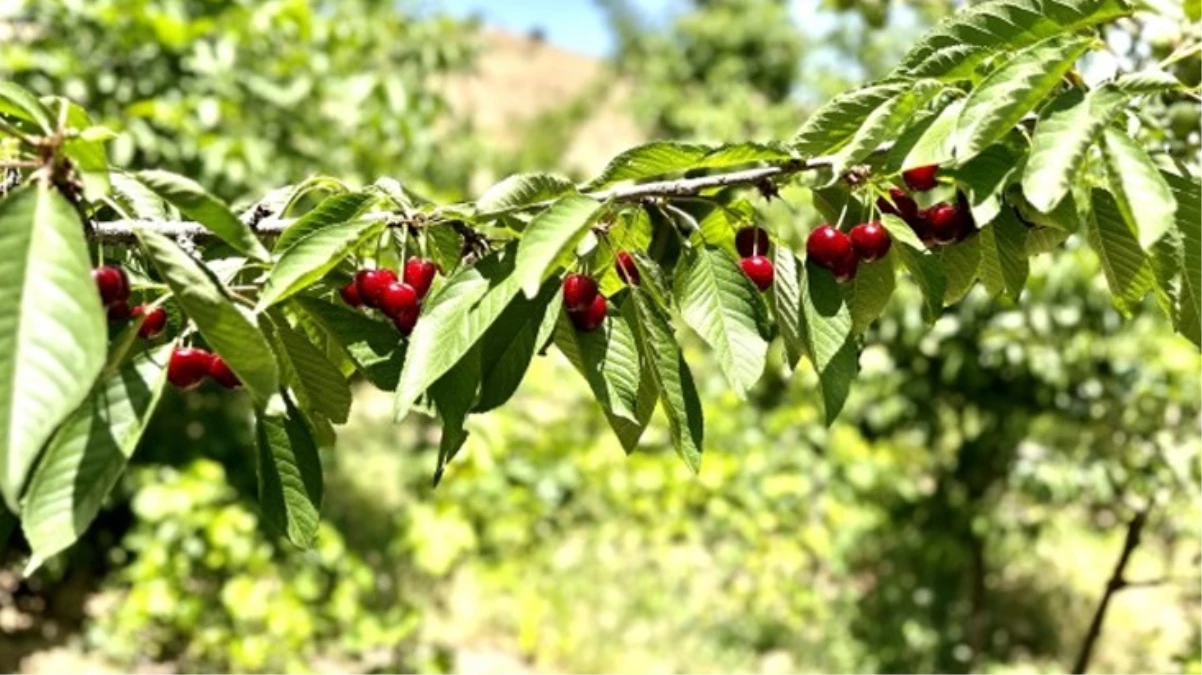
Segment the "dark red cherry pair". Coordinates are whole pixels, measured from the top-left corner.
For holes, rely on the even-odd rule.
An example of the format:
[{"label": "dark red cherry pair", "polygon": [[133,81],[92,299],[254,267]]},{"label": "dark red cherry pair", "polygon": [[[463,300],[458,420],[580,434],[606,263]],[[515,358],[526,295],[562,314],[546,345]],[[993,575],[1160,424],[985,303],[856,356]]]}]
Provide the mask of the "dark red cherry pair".
[{"label": "dark red cherry pair", "polygon": [[365,306],[379,310],[392,320],[399,332],[407,337],[415,327],[421,308],[421,302],[427,294],[438,271],[437,267],[432,261],[414,257],[405,262],[402,281],[391,269],[371,269],[358,271],[353,280],[340,289],[340,294],[345,303],[353,307]]},{"label": "dark red cherry pair", "polygon": [[[573,273],[565,276],[562,287],[564,306],[574,325],[582,332],[591,332],[597,330],[603,323],[607,314],[607,299],[600,293],[596,281],[586,275]],[[618,269],[621,270],[621,262]]]},{"label": "dark red cherry pair", "polygon": [[850,281],[855,275],[860,262],[870,263],[885,257],[891,246],[891,239],[887,231],[878,222],[867,222],[854,226],[849,235],[830,225],[823,225],[812,231],[807,240],[807,255],[814,263],[831,271],[840,283]]},{"label": "dark red cherry pair", "polygon": [[184,347],[173,350],[168,364],[167,377],[170,383],[183,390],[189,390],[198,386],[208,376],[226,389],[235,389],[241,386],[241,382],[221,357],[204,349],[192,347]]},{"label": "dark red cherry pair", "polygon": [[771,261],[766,255],[769,251],[770,243],[769,235],[764,229],[754,226],[750,226],[741,229],[736,233],[735,246],[741,258],[739,265],[743,272],[762,293],[772,286],[774,279],[774,267]]},{"label": "dark red cherry pair", "polygon": [[[927,209],[920,209],[914,199],[901,188],[891,188],[889,198],[881,197],[876,202],[882,212],[898,216],[910,226],[926,245],[947,245],[961,241],[973,233],[976,228],[967,202],[962,193],[957,193],[956,204],[941,202]],[[902,176],[905,183],[912,191],[923,192],[934,188],[937,184],[938,165],[930,165],[907,170]]]},{"label": "dark red cherry pair", "polygon": [[92,277],[97,286],[102,302],[105,308],[110,322],[126,320],[131,316],[128,301],[130,294],[130,288],[127,275],[123,269],[116,266],[106,265],[92,269]]}]

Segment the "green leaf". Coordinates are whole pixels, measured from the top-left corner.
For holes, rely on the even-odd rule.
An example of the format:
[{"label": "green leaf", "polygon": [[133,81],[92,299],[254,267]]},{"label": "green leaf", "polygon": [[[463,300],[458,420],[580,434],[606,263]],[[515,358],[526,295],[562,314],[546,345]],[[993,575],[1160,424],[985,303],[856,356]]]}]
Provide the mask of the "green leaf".
[{"label": "green leaf", "polygon": [[1002,293],[1017,302],[1026,283],[1029,271],[1026,247],[1027,227],[1020,222],[1011,209],[1006,209],[990,224],[981,229],[975,238],[979,239],[981,255],[980,276],[985,287],[993,296]]},{"label": "green leaf", "polygon": [[379,235],[387,225],[382,221],[361,219],[326,227],[312,232],[294,243],[284,251],[268,276],[256,310],[261,312],[265,309],[298,293],[322,278],[354,250],[364,243]]},{"label": "green leaf", "polygon": [[675,277],[675,294],[685,321],[714,351],[724,375],[740,398],[756,384],[763,372],[768,344],[759,330],[766,322],[765,308],[756,288],[742,272],[734,258],[725,251],[706,247],[696,247],[685,251]]},{"label": "green leaf", "polygon": [[957,124],[956,156],[961,163],[975,156],[1007,134],[1025,116],[1047,97],[1073,65],[1093,45],[1093,39],[1070,35],[1060,35],[1038,43],[1021,51],[992,73],[968,95]]},{"label": "green leaf", "polygon": [[300,412],[287,398],[283,396],[283,409],[259,410],[257,414],[256,434],[258,450],[258,477],[259,499],[264,521],[274,529],[283,534],[296,546],[307,547],[312,543],[317,531],[323,491],[321,462],[312,431]]},{"label": "green leaf", "polygon": [[172,220],[172,212],[170,207],[155,193],[146,186],[130,175],[120,171],[110,171],[110,178],[112,193],[112,197],[131,218],[146,220]]},{"label": "green leaf", "polygon": [[251,319],[232,303],[226,290],[194,259],[170,239],[151,230],[138,230],[136,234],[142,247],[183,311],[193,322],[210,347],[222,357],[258,402],[264,402],[278,391],[278,374],[273,353],[265,337]]},{"label": "green leaf", "polygon": [[1131,7],[1123,0],[993,0],[975,4],[948,17],[927,33],[905,56],[892,76],[937,77],[946,82],[971,77],[978,65],[995,53],[1015,50],[1059,34],[1072,33],[1131,14]]},{"label": "green leaf", "polygon": [[496,408],[508,401],[516,391],[526,372],[538,346],[537,337],[548,307],[555,298],[561,298],[559,282],[548,280],[536,298],[528,299],[520,296],[514,299],[495,322],[488,328],[480,342],[481,379],[480,396],[474,411],[485,412]]},{"label": "green leaf", "polygon": [[517,250],[514,274],[527,297],[534,297],[538,292],[542,282],[556,270],[561,255],[571,250],[577,240],[587,231],[601,207],[601,203],[593,199],[578,195],[569,195],[559,199],[550,207],[534,218],[524,231]]},{"label": "green leaf", "polygon": [[631,327],[618,316],[606,321],[599,330],[586,333],[577,330],[566,313],[560,313],[554,336],[556,346],[585,379],[625,452],[629,453],[634,450],[654,411],[656,400],[655,380],[651,377],[640,377],[639,351]]},{"label": "green leaf", "polygon": [[292,301],[310,317],[350,359],[373,385],[385,391],[392,391],[396,389],[405,357],[404,344],[396,330],[391,324],[371,318],[359,311],[323,300],[306,296],[297,296]]},{"label": "green leaf", "polygon": [[1026,248],[1028,257],[1048,253],[1060,247],[1073,233],[1067,231],[1050,227],[1038,226],[1029,231]]},{"label": "green leaf", "polygon": [[896,281],[896,273],[894,267],[896,254],[891,251],[886,257],[870,263],[860,262],[854,279],[843,286],[846,301],[853,323],[853,334],[861,334],[883,313],[895,289]]},{"label": "green leaf", "polygon": [[476,205],[478,211],[482,213],[504,211],[541,202],[551,201],[576,190],[575,185],[568,179],[558,175],[543,173],[523,173],[508,177],[485,192],[479,199]]},{"label": "green leaf", "polygon": [[636,343],[643,362],[650,372],[659,394],[659,399],[669,423],[669,430],[675,450],[689,468],[695,472],[699,472],[703,443],[704,431],[703,412],[692,376],[667,316],[640,287],[636,287],[622,307],[623,316],[632,327]]},{"label": "green leaf", "polygon": [[683,143],[671,141],[653,141],[621,153],[608,164],[601,174],[586,186],[586,190],[593,191],[626,181],[673,176],[690,170],[710,168],[725,168],[768,161],[780,161],[795,157],[788,148],[778,145],[751,142],[717,146]]},{"label": "green leaf", "polygon": [[443,429],[433,484],[438,486],[447,465],[466,441],[465,421],[477,398],[482,376],[480,348],[476,346],[429,388],[430,396],[443,424]]},{"label": "green leaf", "polygon": [[993,220],[1001,210],[1000,196],[1010,177],[1019,166],[1020,161],[1013,151],[1002,145],[994,144],[956,170],[956,179],[969,203],[973,218],[978,227],[984,226]]},{"label": "green leaf", "polygon": [[909,81],[898,81],[868,86],[839,95],[813,113],[803,124],[791,141],[792,146],[803,155],[810,156],[829,154],[848,144],[873,113],[910,89],[914,84]]},{"label": "green leaf", "polygon": [[81,223],[72,205],[51,187],[39,184],[18,188],[0,200],[0,249],[5,253],[0,268],[0,470],[0,490],[9,506],[15,511],[22,486],[38,454],[57,426],[84,400],[105,363],[106,318],[91,275],[91,264]]},{"label": "green leaf", "polygon": [[514,265],[515,247],[511,245],[483,259],[473,267],[460,269],[430,298],[409,341],[408,355],[398,384],[394,404],[394,414],[397,420],[403,419],[413,405],[427,388],[462,359],[517,295],[520,287]]},{"label": "green leaf", "polygon": [[12,82],[0,81],[0,115],[9,116],[35,124],[46,135],[52,134],[56,126],[53,115],[50,110],[29,91]]},{"label": "green leaf", "polygon": [[67,105],[67,126],[76,133],[66,136],[63,147],[63,152],[74,164],[83,184],[85,200],[98,201],[110,192],[110,177],[105,142],[116,135],[102,127],[95,127],[86,111],[79,105],[64,99],[54,98],[56,105],[63,103]]},{"label": "green leaf", "polygon": [[950,165],[954,157],[954,133],[957,121],[964,104],[964,99],[952,97],[960,90],[945,90],[944,95],[936,97],[933,108],[909,124],[890,149],[885,166],[886,173],[893,173],[912,168],[931,165]]},{"label": "green leaf", "polygon": [[771,294],[772,308],[785,350],[788,364],[791,369],[795,368],[806,350],[804,339],[801,312],[801,265],[796,256],[788,247],[777,245],[774,252],[774,283]]},{"label": "green leaf", "polygon": [[27,571],[38,567],[45,560],[73,544],[95,518],[105,498],[116,483],[133,454],[156,407],[166,382],[166,364],[175,345],[166,344],[153,351],[141,354],[99,382],[88,399],[68,417],[50,442],[26,490],[22,507],[23,531],[34,553]]},{"label": "green leaf", "polygon": [[899,130],[913,119],[917,112],[943,91],[945,85],[935,80],[923,79],[913,82],[868,114],[847,143],[837,153],[832,166],[833,175],[841,175],[846,168],[861,161],[885,142],[896,137]]},{"label": "green leaf", "polygon": [[1153,287],[1155,280],[1151,263],[1140,247],[1134,234],[1125,222],[1113,197],[1109,192],[1095,188],[1092,192],[1092,206],[1087,232],[1089,242],[1098,255],[1111,290],[1116,307],[1125,315],[1129,316],[1134,308]]},{"label": "green leaf", "polygon": [[1115,89],[1103,86],[1086,94],[1075,88],[1062,94],[1046,106],[1040,116],[1032,137],[1031,148],[1021,181],[1024,195],[1033,207],[1045,213],[1052,211],[1069,192],[1088,149],[1104,128],[1122,108],[1125,97]]},{"label": "green leaf", "polygon": [[1179,266],[1182,272],[1174,318],[1175,329],[1202,348],[1202,218],[1198,217],[1202,209],[1202,188],[1196,179],[1165,172],[1163,176],[1174,193],[1176,202],[1175,225],[1177,232]]},{"label": "green leaf", "polygon": [[804,270],[802,293],[802,327],[807,352],[818,376],[827,426],[831,424],[841,410],[850,392],[850,386],[858,371],[858,361],[853,334],[853,321],[838,284],[830,272],[808,262]]},{"label": "green leaf", "polygon": [[1106,163],[1109,187],[1121,212],[1128,223],[1137,232],[1140,245],[1146,250],[1173,228],[1176,209],[1176,199],[1166,180],[1145,150],[1132,138],[1118,129],[1108,128],[1104,131],[1103,155]]},{"label": "green leaf", "polygon": [[894,243],[892,251],[896,254],[924,295],[923,315],[928,322],[934,322],[941,313],[947,289],[947,278],[938,258],[928,252],[922,242],[908,225],[898,217],[886,214],[882,216],[881,223],[889,231]]},{"label": "green leaf", "polygon": [[206,191],[197,183],[191,179],[161,170],[137,171],[134,177],[183,213],[201,224],[239,252],[260,260],[269,260],[270,256],[251,228],[243,222],[221,201]]},{"label": "green leaf", "polygon": [[970,291],[977,280],[982,260],[981,238],[979,234],[969,237],[955,245],[942,248],[937,254],[946,276],[946,284],[943,303],[949,305],[958,302]]},{"label": "green leaf", "polygon": [[286,228],[275,242],[274,249],[277,253],[285,251],[299,241],[320,230],[356,220],[376,199],[375,195],[367,192],[349,192],[331,195],[323,200],[313,209],[306,213]]},{"label": "green leaf", "polygon": [[1166,71],[1155,69],[1148,69],[1130,73],[1124,73],[1114,80],[1113,85],[1116,89],[1130,96],[1159,94],[1187,89],[1187,87],[1175,77]]},{"label": "green leaf", "polygon": [[301,407],[307,410],[314,410],[335,424],[342,424],[347,421],[352,401],[351,390],[341,371],[315,346],[306,338],[291,328],[281,315],[273,314],[269,323],[268,335],[276,346],[275,351],[282,381],[292,389]]}]

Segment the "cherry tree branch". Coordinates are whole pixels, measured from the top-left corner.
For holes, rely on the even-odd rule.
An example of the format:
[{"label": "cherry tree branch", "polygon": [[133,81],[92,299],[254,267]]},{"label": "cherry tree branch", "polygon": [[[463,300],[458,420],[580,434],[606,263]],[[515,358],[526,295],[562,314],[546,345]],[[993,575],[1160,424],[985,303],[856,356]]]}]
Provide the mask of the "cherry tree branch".
[{"label": "cherry tree branch", "polygon": [[[644,202],[650,200],[696,196],[708,190],[736,186],[755,186],[802,172],[829,167],[833,161],[831,157],[817,157],[808,160],[790,159],[759,167],[695,177],[657,181],[616,187],[583,193],[601,201],[624,202]],[[106,243],[135,243],[138,230],[151,230],[172,238],[202,241],[214,238],[213,233],[202,225],[191,221],[171,221],[125,219],[92,223],[88,236]],[[256,233],[264,237],[277,236],[296,220],[268,215],[264,218],[260,209],[252,207],[242,219],[251,225]],[[478,218],[488,219],[515,212],[541,209],[550,206],[555,200],[545,200],[510,209],[479,213]],[[404,216],[393,212],[368,213],[364,218],[376,220],[393,220]]]},{"label": "cherry tree branch", "polygon": [[1087,671],[1097,641],[1100,636],[1102,627],[1108,607],[1115,593],[1134,584],[1125,580],[1125,572],[1131,556],[1139,544],[1148,516],[1148,510],[1144,509],[1137,512],[1128,525],[1124,544],[1111,576],[1106,585],[1104,593],[1096,609],[1072,671],[1073,675],[1081,675]]}]

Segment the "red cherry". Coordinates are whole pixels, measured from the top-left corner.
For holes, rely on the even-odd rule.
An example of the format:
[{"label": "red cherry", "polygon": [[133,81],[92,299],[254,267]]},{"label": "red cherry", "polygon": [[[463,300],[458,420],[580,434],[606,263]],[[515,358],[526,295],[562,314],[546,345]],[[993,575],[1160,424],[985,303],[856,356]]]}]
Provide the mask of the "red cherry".
[{"label": "red cherry", "polygon": [[208,374],[211,378],[223,387],[227,389],[235,389],[240,387],[242,383],[235,373],[231,370],[226,362],[220,356],[213,354],[211,358]]},{"label": "red cherry", "polygon": [[569,316],[577,328],[583,332],[591,332],[597,330],[605,320],[607,313],[607,300],[602,294],[596,294],[588,307],[583,310],[569,310]]},{"label": "red cherry", "polygon": [[437,266],[430,260],[415,257],[409,259],[405,264],[403,272],[403,281],[415,290],[419,299],[425,298],[437,273]]},{"label": "red cherry", "polygon": [[766,254],[769,250],[770,242],[769,235],[764,229],[752,226],[743,228],[736,233],[735,244],[739,255],[743,258]]},{"label": "red cherry", "polygon": [[167,371],[167,377],[169,382],[178,388],[186,390],[191,389],[198,385],[205,376],[210,374],[212,364],[215,359],[214,355],[204,349],[184,347],[174,350],[169,360]]},{"label": "red cherry", "polygon": [[407,337],[410,335],[416,324],[420,313],[420,306],[416,304],[410,308],[404,309],[392,317],[394,325],[401,335]]},{"label": "red cherry", "polygon": [[387,286],[381,295],[379,305],[380,310],[388,317],[395,318],[410,310],[417,311],[419,304],[419,296],[417,291],[407,283],[393,282]]},{"label": "red cherry", "polygon": [[847,256],[852,250],[852,242],[846,234],[829,225],[823,225],[811,232],[807,240],[807,255],[817,264],[830,270],[837,261]]},{"label": "red cherry", "polygon": [[774,267],[771,261],[765,256],[753,256],[739,260],[739,265],[743,272],[761,292],[765,291],[772,286],[774,279]]},{"label": "red cherry", "polygon": [[641,280],[640,273],[632,256],[627,251],[619,251],[616,256],[616,266],[617,272],[620,278],[629,285],[638,285]]},{"label": "red cherry", "polygon": [[598,288],[596,282],[588,276],[580,274],[568,274],[563,281],[563,297],[565,307],[571,312],[582,312],[592,307],[598,294]]},{"label": "red cherry", "polygon": [[397,280],[397,276],[393,271],[386,269],[374,269],[370,270],[362,270],[356,274],[356,282],[360,297],[366,306],[378,309],[381,296],[387,286]]},{"label": "red cherry", "polygon": [[340,296],[346,304],[357,309],[363,305],[363,301],[359,291],[357,280],[352,280],[339,289]]},{"label": "red cherry", "polygon": [[122,268],[114,266],[102,266],[92,270],[92,276],[98,288],[104,306],[127,300],[130,294],[130,289],[127,276]]},{"label": "red cherry", "polygon": [[849,234],[855,252],[858,258],[864,262],[869,263],[883,258],[889,251],[891,244],[891,239],[889,234],[879,222],[866,222],[852,228]]},{"label": "red cherry", "polygon": [[962,219],[959,211],[955,206],[945,203],[940,203],[927,210],[925,216],[930,228],[930,234],[934,241],[940,244],[948,244],[956,242],[961,234],[963,227]]},{"label": "red cherry", "polygon": [[167,314],[164,308],[158,306],[152,309],[147,305],[144,304],[134,307],[130,315],[135,318],[146,315],[138,331],[139,337],[146,339],[153,339],[159,336],[163,331],[165,327],[167,319]]},{"label": "red cherry", "polygon": [[907,221],[917,216],[919,212],[918,204],[907,193],[899,188],[890,188],[890,195],[888,199],[883,196],[878,198],[876,202],[879,210],[884,213],[897,216]]},{"label": "red cherry", "polygon": [[939,169],[939,165],[926,165],[928,166],[917,167],[903,172],[902,176],[904,181],[911,190],[918,191],[927,191],[933,188],[937,185],[936,175]]},{"label": "red cherry", "polygon": [[853,250],[845,257],[837,261],[829,268],[839,283],[845,283],[850,281],[855,277],[860,259],[856,252]]},{"label": "red cherry", "polygon": [[129,304],[124,300],[120,300],[108,305],[107,310],[107,318],[110,323],[128,320],[131,316],[131,310]]}]

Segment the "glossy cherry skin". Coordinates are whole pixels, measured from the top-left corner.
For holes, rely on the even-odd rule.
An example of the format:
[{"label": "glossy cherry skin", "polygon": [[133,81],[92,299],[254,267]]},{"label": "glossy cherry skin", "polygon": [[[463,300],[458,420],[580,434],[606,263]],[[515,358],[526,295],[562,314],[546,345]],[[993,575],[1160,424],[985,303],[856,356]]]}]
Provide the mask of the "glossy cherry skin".
[{"label": "glossy cherry skin", "polygon": [[879,197],[876,202],[880,212],[897,216],[908,222],[919,214],[919,208],[915,200],[904,191],[899,188],[890,188],[890,198]]},{"label": "glossy cherry skin", "polygon": [[380,298],[379,309],[387,316],[394,319],[404,312],[412,311],[416,313],[419,307],[419,294],[409,283],[393,282],[385,289]]},{"label": "glossy cherry skin", "polygon": [[740,256],[744,258],[765,254],[769,251],[770,241],[767,231],[761,228],[752,226],[743,228],[736,233],[735,242],[736,248]]},{"label": "glossy cherry skin", "polygon": [[114,266],[101,266],[92,270],[92,276],[98,288],[103,304],[107,306],[127,300],[130,294],[130,289],[127,276],[122,268]]},{"label": "glossy cherry skin", "polygon": [[394,316],[392,318],[395,327],[402,336],[407,337],[411,334],[418,320],[420,312],[420,305],[415,304],[413,307],[402,310]]},{"label": "glossy cherry skin", "polygon": [[846,283],[855,278],[859,262],[859,258],[854,249],[845,257],[837,261],[829,268],[838,283]]},{"label": "glossy cherry skin", "polygon": [[414,289],[417,293],[419,300],[425,298],[438,271],[437,267],[434,262],[426,259],[414,257],[409,259],[405,264],[402,277],[403,281]]},{"label": "glossy cherry skin", "polygon": [[739,261],[740,268],[756,287],[761,292],[765,291],[772,286],[774,279],[774,267],[771,261],[765,256],[752,256]]},{"label": "glossy cherry skin", "polygon": [[592,278],[581,274],[568,274],[563,281],[563,298],[565,307],[571,312],[581,312],[592,307],[598,294],[598,286]]},{"label": "glossy cherry skin", "polygon": [[128,320],[131,316],[131,309],[128,303],[124,300],[119,300],[108,305],[106,309],[107,317],[109,322],[118,322]]},{"label": "glossy cherry skin", "polygon": [[131,316],[135,318],[145,316],[138,331],[139,338],[148,339],[153,339],[159,336],[163,332],[168,318],[165,309],[160,306],[152,309],[147,305],[138,305],[132,309]]},{"label": "glossy cherry skin", "polygon": [[891,246],[891,238],[887,230],[877,221],[860,224],[852,228],[849,234],[855,254],[863,262],[870,263],[883,258],[888,252]]},{"label": "glossy cherry skin", "polygon": [[362,270],[356,274],[356,282],[361,300],[367,307],[378,308],[382,294],[389,285],[397,280],[397,276],[393,271],[386,269],[373,269],[371,270]]},{"label": "glossy cherry skin", "polygon": [[210,372],[214,358],[213,354],[203,349],[188,347],[174,349],[169,360],[167,371],[167,377],[169,382],[178,388],[186,390],[196,387]]},{"label": "glossy cherry skin", "polygon": [[212,355],[208,374],[213,380],[226,389],[235,389],[240,387],[242,383],[221,357],[216,355]]},{"label": "glossy cherry skin", "polygon": [[948,244],[956,242],[960,238],[963,227],[963,223],[960,211],[957,207],[946,203],[942,203],[934,206],[926,211],[925,215],[930,229],[930,234],[934,241],[940,244]]},{"label": "glossy cherry skin", "polygon": [[902,177],[904,181],[911,190],[918,191],[927,191],[934,188],[938,183],[936,177],[939,167],[938,165],[926,165],[928,166],[917,167],[903,172]]},{"label": "glossy cherry skin", "polygon": [[616,256],[616,267],[617,273],[622,280],[629,285],[638,285],[641,280],[640,272],[632,256],[627,251],[619,251]]},{"label": "glossy cherry skin", "polygon": [[359,291],[359,286],[357,280],[352,280],[339,289],[339,293],[343,301],[348,305],[354,308],[358,308],[363,306],[363,301]]},{"label": "glossy cherry skin", "polygon": [[812,231],[807,239],[807,254],[812,261],[821,266],[829,269],[840,260],[846,257],[852,250],[852,243],[848,235],[829,225],[823,225]]},{"label": "glossy cherry skin", "polygon": [[607,314],[607,301],[604,295],[596,294],[588,307],[582,310],[569,310],[569,316],[579,331],[586,332],[592,332],[598,329],[603,323]]}]

